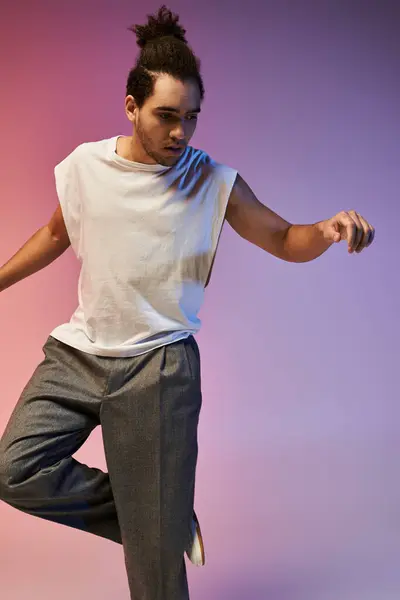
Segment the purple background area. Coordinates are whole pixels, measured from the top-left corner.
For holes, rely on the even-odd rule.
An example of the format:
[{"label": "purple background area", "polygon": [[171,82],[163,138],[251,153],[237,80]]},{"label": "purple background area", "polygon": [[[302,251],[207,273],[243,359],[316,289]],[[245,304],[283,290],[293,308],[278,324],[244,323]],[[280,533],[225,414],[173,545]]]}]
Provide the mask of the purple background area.
[{"label": "purple background area", "polygon": [[[207,1],[194,3],[175,0],[169,6],[180,15],[194,49],[202,61],[207,98],[192,145],[206,149],[214,158],[237,168],[262,201],[291,222],[310,224],[354,207],[376,227],[376,242],[360,255],[348,255],[345,242],[335,246],[319,259],[301,265],[282,262],[243,241],[226,225],[202,314],[204,326],[198,338],[202,354],[204,401],[201,421],[196,506],[205,536],[208,566],[200,571],[188,566],[193,600],[396,600],[400,597],[399,368],[399,303],[400,3],[392,1]],[[0,11],[1,95],[0,263],[4,263],[50,216],[57,206],[53,167],[80,142],[131,133],[123,107],[126,77],[137,56],[134,37],[126,28],[157,9],[160,3],[122,0],[71,0],[67,2],[2,0]],[[2,502],[0,506],[0,580],[3,600],[93,598],[129,598],[121,548],[113,543],[22,514]],[[77,262],[70,250],[53,265],[0,295],[1,367],[0,432],[4,428],[25,383],[42,357],[41,348],[53,326],[68,320],[76,304]],[[106,468],[99,428],[76,456],[89,464]]]}]

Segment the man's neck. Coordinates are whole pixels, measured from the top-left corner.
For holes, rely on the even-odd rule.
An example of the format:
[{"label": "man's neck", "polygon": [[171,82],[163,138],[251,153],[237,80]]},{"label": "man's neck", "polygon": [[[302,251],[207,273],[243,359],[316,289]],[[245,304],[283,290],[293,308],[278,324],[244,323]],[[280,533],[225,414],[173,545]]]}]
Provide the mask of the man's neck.
[{"label": "man's neck", "polygon": [[133,136],[119,137],[117,144],[117,148],[116,150],[118,155],[127,160],[143,164],[157,164],[155,160],[148,156],[141,145],[139,145],[137,139]]}]

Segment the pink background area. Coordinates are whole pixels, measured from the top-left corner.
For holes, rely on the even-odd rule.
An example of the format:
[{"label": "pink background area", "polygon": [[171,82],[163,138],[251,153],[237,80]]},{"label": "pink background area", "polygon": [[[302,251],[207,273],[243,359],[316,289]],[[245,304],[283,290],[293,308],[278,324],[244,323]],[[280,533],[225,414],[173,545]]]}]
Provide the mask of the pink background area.
[{"label": "pink background area", "polygon": [[[348,255],[345,244],[336,246],[318,260],[302,265],[284,263],[245,242],[225,226],[213,275],[202,313],[203,327],[198,339],[202,354],[204,400],[201,422],[196,504],[206,542],[208,567],[188,570],[193,600],[397,600],[400,596],[399,370],[400,6],[397,1],[226,0],[195,2],[175,0],[169,6],[180,14],[191,44],[202,61],[207,96],[193,144],[208,151],[214,158],[237,168],[263,202],[294,223],[310,223],[354,207],[376,227],[376,243],[361,255]],[[1,93],[0,263],[4,263],[49,218],[57,204],[52,168],[79,143],[131,132],[123,107],[126,77],[137,56],[134,37],[126,28],[158,8],[159,3],[118,0],[21,1],[2,0],[0,13]],[[111,542],[26,515],[0,503],[0,597],[5,600],[90,598],[127,600],[129,596],[121,548]],[[70,250],[53,265],[0,295],[1,367],[0,427],[1,433],[22,390],[42,356],[41,348],[53,327],[68,320],[76,305],[77,262]],[[99,427],[76,456],[91,465],[106,468]]]}]

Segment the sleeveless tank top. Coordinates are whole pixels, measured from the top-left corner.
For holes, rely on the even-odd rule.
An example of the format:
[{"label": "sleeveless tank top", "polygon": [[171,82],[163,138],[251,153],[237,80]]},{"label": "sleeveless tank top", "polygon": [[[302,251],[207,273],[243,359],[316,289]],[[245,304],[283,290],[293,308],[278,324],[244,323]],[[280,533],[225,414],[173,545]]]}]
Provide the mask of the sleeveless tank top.
[{"label": "sleeveless tank top", "polygon": [[117,136],[109,139],[81,144],[54,169],[56,189],[73,250],[81,264],[78,288],[78,306],[70,321],[57,327],[50,333],[54,338],[84,352],[100,356],[125,357],[138,355],[197,333],[201,325],[198,314],[203,301],[205,288],[209,281],[230,194],[238,171],[214,161],[204,152],[188,146],[175,166],[149,165],[126,160],[116,153]]}]

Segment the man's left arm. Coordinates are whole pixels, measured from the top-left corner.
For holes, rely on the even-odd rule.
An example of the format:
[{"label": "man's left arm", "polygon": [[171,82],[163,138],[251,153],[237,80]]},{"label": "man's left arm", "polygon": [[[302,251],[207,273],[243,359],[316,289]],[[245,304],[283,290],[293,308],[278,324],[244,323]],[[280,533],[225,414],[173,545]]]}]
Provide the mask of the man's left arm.
[{"label": "man's left arm", "polygon": [[334,243],[346,239],[349,253],[360,252],[371,244],[374,238],[375,230],[360,214],[353,210],[340,212],[332,218],[309,225],[298,225],[292,224],[284,219],[260,202],[246,182],[238,175],[230,196],[226,213],[226,220],[240,236],[280,259],[290,262],[302,263],[310,261],[320,256]]}]

